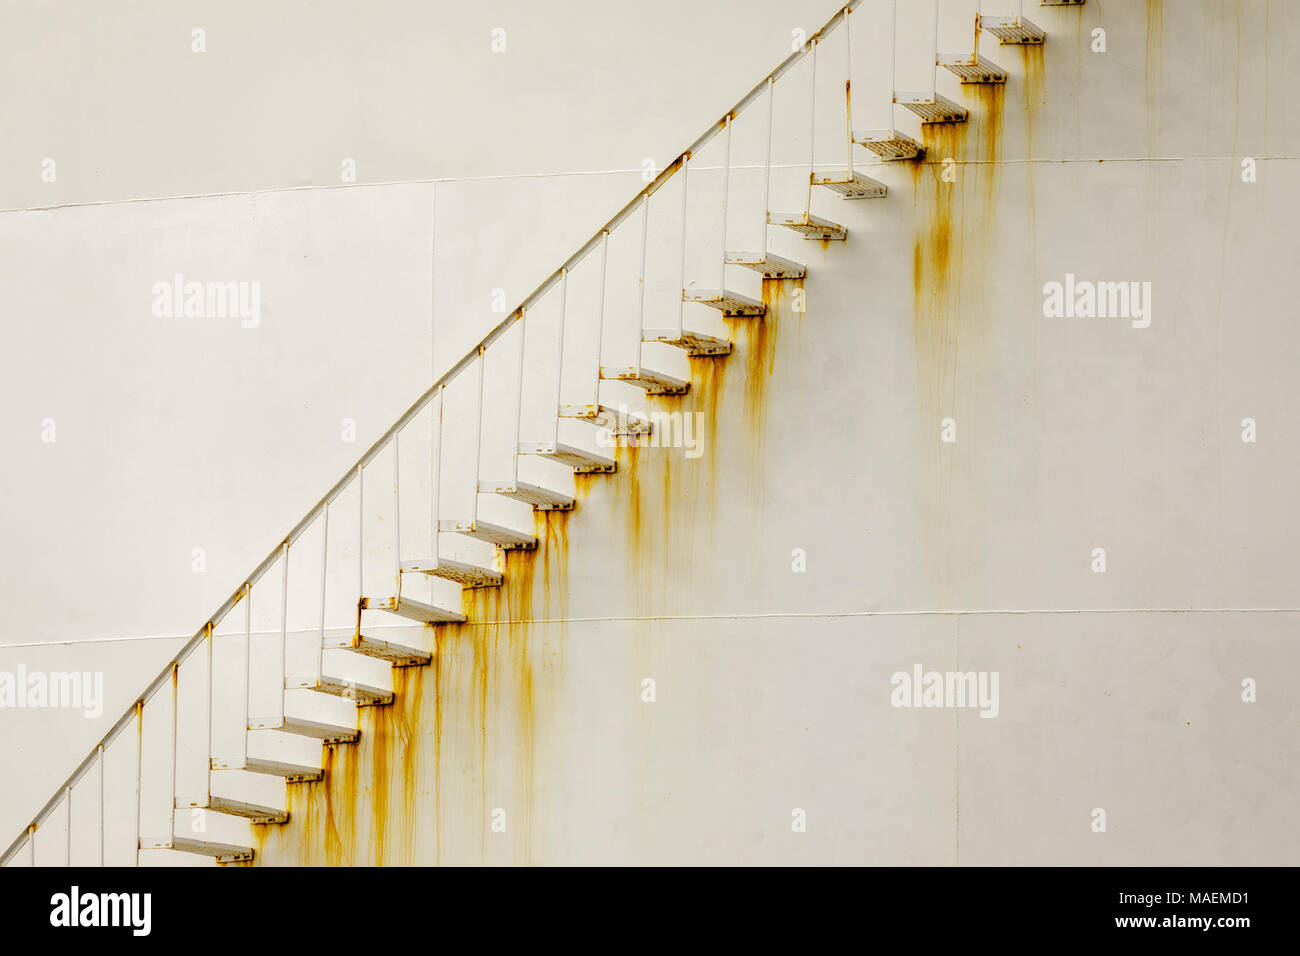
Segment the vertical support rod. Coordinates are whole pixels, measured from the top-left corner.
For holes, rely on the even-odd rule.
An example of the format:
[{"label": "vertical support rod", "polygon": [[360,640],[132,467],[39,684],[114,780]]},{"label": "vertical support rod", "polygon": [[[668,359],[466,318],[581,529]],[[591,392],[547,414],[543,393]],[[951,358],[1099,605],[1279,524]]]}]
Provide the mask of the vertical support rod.
[{"label": "vertical support rod", "polygon": [[642,369],[641,355],[643,346],[644,330],[644,307],[647,247],[648,237],[648,208],[649,196],[645,195],[642,200],[642,233],[638,282],[638,323],[636,337],[636,357],[635,374],[639,377]]},{"label": "vertical support rod", "polygon": [[313,663],[314,667],[312,675],[314,685],[319,685],[322,677],[323,669],[323,648],[325,638],[326,618],[327,572],[328,546],[329,502],[324,505],[322,517],[322,557],[320,599],[320,617],[319,638],[313,651]]},{"label": "vertical support rod", "polygon": [[930,96],[931,101],[935,101],[937,90],[938,37],[940,12],[939,8],[941,0],[935,0],[931,65]]},{"label": "vertical support rod", "polygon": [[359,601],[363,600],[365,595],[364,574],[364,465],[359,464],[357,468],[358,478],[358,595]]},{"label": "vertical support rod", "polygon": [[765,161],[763,179],[763,198],[761,244],[759,251],[761,257],[766,257],[768,229],[770,214],[770,193],[774,108],[774,79],[769,77],[768,86],[768,110],[766,134]]},{"label": "vertical support rod", "polygon": [[136,701],[137,751],[137,758],[135,788],[135,797],[136,807],[133,848],[136,868],[140,866],[140,841],[142,825],[142,772],[143,750],[142,744],[143,738],[143,715],[144,701],[141,699]]},{"label": "vertical support rod", "polygon": [[100,830],[99,863],[101,869],[105,864],[105,788],[104,784],[105,762],[105,747],[101,744],[97,749],[99,801],[100,819]]},{"label": "vertical support rod", "polygon": [[205,626],[206,634],[205,638],[206,652],[207,686],[207,743],[206,758],[204,764],[205,786],[203,806],[208,807],[211,802],[211,765],[213,754],[213,728],[215,707],[214,680],[214,625],[210,620]]},{"label": "vertical support rod", "polygon": [[481,345],[478,350],[478,387],[475,423],[475,447],[473,463],[473,478],[471,508],[471,528],[477,528],[477,522],[482,429],[484,408],[485,350]]},{"label": "vertical support rod", "polygon": [[852,10],[845,8],[844,21],[846,44],[846,69],[845,92],[846,122],[846,161],[847,179],[851,183],[854,177],[851,94],[852,64],[852,54],[850,24],[849,16]]},{"label": "vertical support rod", "polygon": [[65,866],[70,868],[71,864],[72,830],[72,788],[70,784],[65,790],[65,797],[67,821],[67,827],[65,837]]},{"label": "vertical support rod", "polygon": [[400,597],[401,589],[400,543],[400,463],[399,440],[400,433],[393,435],[393,466],[394,470],[393,483],[394,506],[393,513],[394,535],[394,568],[396,579],[396,594]]},{"label": "vertical support rod", "polygon": [[681,227],[680,265],[679,274],[679,285],[681,292],[679,296],[677,315],[677,330],[679,339],[684,325],[685,284],[687,245],[687,189],[688,181],[687,177],[690,154],[686,153],[682,161],[681,171],[682,179]]},{"label": "vertical support rod", "polygon": [[[516,409],[513,428],[513,441],[511,446],[512,460],[512,487],[517,489],[519,477],[519,447],[522,428],[522,417],[526,340],[526,326],[524,325],[525,309],[521,309],[516,320],[520,339],[516,378],[517,382]],[[557,417],[559,410],[557,405]],[[597,349],[599,353],[599,343]]]},{"label": "vertical support rod", "polygon": [[435,433],[433,443],[432,477],[434,486],[432,503],[433,557],[437,560],[440,554],[438,542],[441,482],[442,422],[444,401],[445,385],[440,385],[437,397],[438,405],[434,425]]},{"label": "vertical support rod", "polygon": [[[607,229],[602,232],[601,271],[596,339],[596,368],[593,393],[593,406],[598,408],[600,401],[600,374],[602,358],[602,349],[605,308],[605,302],[609,233]],[[522,390],[522,376],[519,383]]]},{"label": "vertical support rod", "polygon": [[561,397],[564,356],[564,339],[566,323],[567,301],[567,280],[568,272],[567,268],[561,270],[560,313],[558,335],[556,385],[554,412],[555,422],[553,440],[558,447],[560,421],[559,414]]},{"label": "vertical support rod", "polygon": [[172,704],[171,709],[171,787],[169,799],[169,823],[166,845],[170,847],[174,844],[176,822],[175,817],[175,810],[177,787],[177,775],[179,744],[178,724],[179,720],[179,705],[178,688],[179,664],[173,664],[171,671]]},{"label": "vertical support rod", "polygon": [[892,130],[893,122],[896,81],[896,22],[897,0],[891,0],[889,35],[890,39],[889,72],[889,104],[886,128]]},{"label": "vertical support rod", "polygon": [[727,245],[727,221],[730,168],[730,160],[733,117],[729,114],[724,120],[726,136],[724,144],[724,152],[723,175],[721,205],[721,225],[718,291],[721,296],[725,289],[725,272]]},{"label": "vertical support rod", "polygon": [[237,769],[243,769],[247,762],[247,742],[251,703],[251,601],[252,585],[246,582],[244,595],[245,607],[245,624],[242,645],[244,661],[244,676],[242,698],[242,721],[239,730],[239,759]]},{"label": "vertical support rod", "polygon": [[282,591],[281,618],[281,637],[279,653],[279,685],[278,692],[279,702],[278,719],[274,725],[276,729],[283,727],[285,710],[285,686],[287,682],[287,611],[289,564],[289,546],[287,538],[283,546]]},{"label": "vertical support rod", "polygon": [[815,103],[816,85],[816,70],[818,41],[815,37],[811,42],[810,63],[809,110],[808,145],[808,176],[805,211],[805,222],[810,221],[811,213],[811,205],[812,183],[815,171],[814,158]]}]

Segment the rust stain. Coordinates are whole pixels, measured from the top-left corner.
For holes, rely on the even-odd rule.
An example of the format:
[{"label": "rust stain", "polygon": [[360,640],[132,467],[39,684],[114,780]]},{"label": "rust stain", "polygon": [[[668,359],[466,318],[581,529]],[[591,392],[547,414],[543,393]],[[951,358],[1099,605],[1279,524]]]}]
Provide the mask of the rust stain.
[{"label": "rust stain", "polygon": [[[371,772],[369,781],[370,809],[369,827],[371,842],[371,862],[377,866],[387,865],[389,814],[389,789],[391,782],[390,764],[393,754],[396,735],[393,725],[393,706],[367,706],[361,713],[370,718],[363,733],[364,748],[368,751]],[[395,699],[403,669],[393,668]]]}]

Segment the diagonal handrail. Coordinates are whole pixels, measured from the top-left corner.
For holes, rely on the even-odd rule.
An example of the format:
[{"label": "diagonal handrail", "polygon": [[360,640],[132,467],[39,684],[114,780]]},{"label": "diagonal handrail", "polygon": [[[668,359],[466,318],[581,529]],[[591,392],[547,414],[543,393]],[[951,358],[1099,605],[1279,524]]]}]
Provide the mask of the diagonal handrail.
[{"label": "diagonal handrail", "polygon": [[84,759],[0,857],[0,866],[7,865],[70,791],[98,761],[100,753],[138,717],[139,708],[171,680],[176,670],[205,640],[260,579],[282,558],[288,548],[305,533],[374,458],[423,410],[444,387],[477,360],[479,356],[585,258],[603,244],[604,237],[618,227],[718,134],[729,130],[731,121],[759,98],[838,26],[864,0],[848,0],[825,24],[760,81],[644,187],[574,253],[432,385],[378,438],[289,532],[185,644]]}]

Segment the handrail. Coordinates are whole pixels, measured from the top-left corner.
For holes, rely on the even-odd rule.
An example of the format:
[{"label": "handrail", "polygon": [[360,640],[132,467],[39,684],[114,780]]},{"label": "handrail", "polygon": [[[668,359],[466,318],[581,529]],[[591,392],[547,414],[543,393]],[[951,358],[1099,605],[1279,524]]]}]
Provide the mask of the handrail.
[{"label": "handrail", "polygon": [[173,670],[180,666],[263,576],[281,558],[283,551],[294,543],[390,441],[426,407],[439,390],[472,364],[479,355],[509,329],[516,319],[542,299],[551,288],[601,244],[605,236],[627,220],[638,207],[666,183],[696,153],[720,133],[728,129],[731,121],[762,95],[772,83],[788,72],[864,0],[848,0],[817,32],[808,37],[800,49],[794,51],[672,161],[573,254],[432,385],[367,450],[286,535],[171,660],[87,756],[0,857],[0,866],[7,865],[47,818],[71,787],[75,786],[94,763],[101,748],[106,748],[137,714],[137,709],[172,679]]}]

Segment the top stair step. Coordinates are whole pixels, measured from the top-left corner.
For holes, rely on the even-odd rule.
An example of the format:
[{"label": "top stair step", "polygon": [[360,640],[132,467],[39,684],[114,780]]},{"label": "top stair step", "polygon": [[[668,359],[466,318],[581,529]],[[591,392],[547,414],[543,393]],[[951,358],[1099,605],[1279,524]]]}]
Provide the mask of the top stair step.
[{"label": "top stair step", "polygon": [[1045,32],[1026,18],[1018,16],[980,16],[979,21],[979,29],[988,31],[995,36],[1004,44],[1042,44],[1045,40]]},{"label": "top stair step", "polygon": [[845,199],[884,198],[888,192],[886,186],[856,171],[851,174],[844,169],[829,173],[814,174],[811,181],[814,186],[821,186],[839,194]]}]

